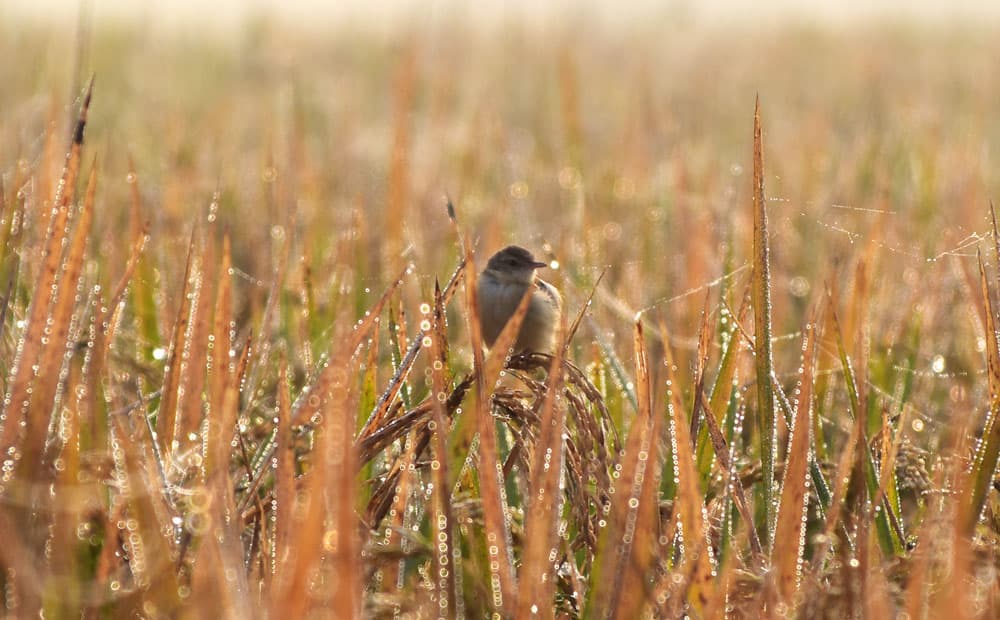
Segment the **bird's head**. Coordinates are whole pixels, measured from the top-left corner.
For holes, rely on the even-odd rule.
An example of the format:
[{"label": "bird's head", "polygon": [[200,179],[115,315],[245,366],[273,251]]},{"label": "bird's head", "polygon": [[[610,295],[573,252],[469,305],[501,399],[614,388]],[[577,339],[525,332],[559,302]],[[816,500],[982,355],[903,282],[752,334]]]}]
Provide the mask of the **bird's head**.
[{"label": "bird's head", "polygon": [[490,272],[499,279],[507,281],[531,283],[537,269],[547,267],[547,263],[536,261],[531,253],[522,247],[511,245],[497,252],[489,259],[486,270]]}]

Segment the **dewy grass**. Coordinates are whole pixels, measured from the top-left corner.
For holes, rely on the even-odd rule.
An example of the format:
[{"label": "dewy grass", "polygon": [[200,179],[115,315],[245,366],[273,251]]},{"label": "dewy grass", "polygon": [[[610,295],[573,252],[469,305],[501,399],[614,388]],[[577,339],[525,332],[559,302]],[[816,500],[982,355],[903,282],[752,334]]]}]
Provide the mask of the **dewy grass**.
[{"label": "dewy grass", "polygon": [[[603,24],[543,31],[517,22],[476,30],[446,18],[394,26],[390,38],[358,26],[319,39],[262,23],[222,45],[143,36],[140,30],[95,28],[92,59],[99,76],[64,115],[65,39],[31,27],[0,39],[0,52],[20,60],[0,66],[0,492],[0,604],[7,616],[166,617],[422,617],[673,618],[946,615],[991,618],[1000,615],[999,348],[996,297],[999,234],[984,216],[1000,176],[991,160],[1000,132],[988,116],[1000,83],[986,68],[1000,50],[990,32],[925,30],[774,30],[767,46],[720,28],[687,33],[650,23],[623,33]],[[482,348],[473,292],[482,257],[513,241],[545,257],[566,300],[556,355],[510,351],[524,307],[490,352]]]}]

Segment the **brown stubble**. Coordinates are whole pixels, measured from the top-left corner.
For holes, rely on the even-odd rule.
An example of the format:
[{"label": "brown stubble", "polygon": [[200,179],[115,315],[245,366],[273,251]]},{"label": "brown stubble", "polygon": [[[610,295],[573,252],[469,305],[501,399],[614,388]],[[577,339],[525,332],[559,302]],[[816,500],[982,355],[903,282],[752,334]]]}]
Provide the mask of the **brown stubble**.
[{"label": "brown stubble", "polygon": [[[552,557],[557,552],[557,535],[560,513],[561,498],[560,479],[567,474],[564,470],[565,450],[563,440],[566,413],[565,404],[556,401],[562,389],[563,377],[562,364],[566,346],[558,347],[549,367],[545,396],[541,412],[538,435],[531,464],[522,561],[519,578],[517,617],[526,618],[530,616],[552,618],[554,613],[553,595],[556,579]],[[562,314],[556,342],[562,342],[565,331],[565,315]]]},{"label": "brown stubble", "polygon": [[95,164],[91,170],[85,198],[76,222],[56,284],[57,290],[49,318],[51,335],[43,341],[36,378],[32,383],[32,395],[24,448],[25,462],[35,469],[35,457],[41,453],[42,443],[46,437],[46,430],[59,383],[61,368],[68,350],[72,350],[72,343],[67,342],[78,301],[80,281],[93,215],[97,181],[97,168]]},{"label": "brown stubble", "polygon": [[[653,532],[659,530],[659,511],[654,491],[658,486],[660,465],[658,457],[662,431],[662,418],[652,414],[650,377],[641,321],[636,320],[634,332],[636,379],[637,414],[631,425],[622,457],[620,474],[615,485],[607,525],[601,533],[595,560],[593,592],[588,592],[588,615],[601,618],[628,617],[621,614],[639,612],[649,601],[648,573],[652,568],[652,545],[648,537],[659,538]],[[646,548],[638,548],[641,542]]]},{"label": "brown stubble", "polygon": [[[816,362],[816,335],[817,327],[814,319],[810,319],[806,326],[803,346],[802,372],[800,378],[792,435],[789,443],[771,558],[775,585],[780,598],[791,610],[795,609],[795,595],[798,588],[804,549],[804,532],[809,493],[807,485],[809,460],[812,453],[812,428],[813,378]],[[810,316],[815,317],[819,313],[813,312]]]},{"label": "brown stubble", "polygon": [[180,405],[179,391],[184,373],[185,360],[190,332],[189,328],[193,291],[195,287],[194,274],[198,260],[197,229],[192,231],[189,243],[185,270],[182,283],[180,300],[173,324],[172,335],[168,352],[156,421],[157,438],[161,453],[168,458],[173,451],[177,425],[178,410]]},{"label": "brown stubble", "polygon": [[670,348],[665,346],[668,388],[667,393],[671,433],[675,447],[676,474],[679,478],[674,508],[683,527],[684,556],[677,570],[684,576],[678,588],[675,584],[667,585],[675,592],[668,603],[676,614],[682,611],[675,606],[685,600],[700,614],[713,598],[715,589],[712,550],[708,543],[704,513],[704,498],[700,490],[694,455],[692,438],[689,431],[689,423],[684,417],[676,366]]},{"label": "brown stubble", "polygon": [[174,512],[170,505],[169,492],[156,469],[152,438],[146,430],[143,410],[129,414],[116,414],[112,416],[112,447],[126,522],[135,524],[122,533],[126,538],[129,571],[143,602],[148,605],[147,613],[154,612],[164,614],[176,613],[180,605],[176,568],[171,560],[172,543],[161,524],[170,522]]},{"label": "brown stubble", "polygon": [[[48,224],[44,242],[40,248],[42,257],[41,269],[37,277],[36,291],[28,310],[25,331],[19,342],[8,385],[3,425],[0,435],[0,453],[7,455],[20,441],[25,432],[21,425],[29,410],[32,399],[30,388],[34,381],[44,342],[49,340],[43,337],[54,300],[53,292],[59,275],[72,212],[71,205],[74,197],[84,139],[84,134],[93,86],[93,78],[85,95],[77,121],[74,127],[62,175],[54,199],[54,214]],[[0,494],[10,480],[4,478],[0,483]]]},{"label": "brown stubble", "polygon": [[356,566],[361,551],[355,502],[356,494],[357,451],[354,441],[355,415],[359,394],[354,383],[351,365],[359,348],[378,325],[377,319],[406,273],[405,268],[390,285],[361,322],[348,331],[344,322],[339,322],[332,339],[330,361],[309,388],[309,398],[302,401],[298,410],[293,407],[291,418],[314,420],[317,413],[321,414],[322,424],[317,425],[313,464],[303,483],[303,489],[295,501],[288,527],[294,534],[289,537],[289,546],[299,551],[290,558],[285,573],[276,576],[271,603],[272,613],[282,612],[297,618],[311,608],[311,583],[316,571],[329,567],[338,586],[327,604],[343,618],[360,617],[360,574]]}]

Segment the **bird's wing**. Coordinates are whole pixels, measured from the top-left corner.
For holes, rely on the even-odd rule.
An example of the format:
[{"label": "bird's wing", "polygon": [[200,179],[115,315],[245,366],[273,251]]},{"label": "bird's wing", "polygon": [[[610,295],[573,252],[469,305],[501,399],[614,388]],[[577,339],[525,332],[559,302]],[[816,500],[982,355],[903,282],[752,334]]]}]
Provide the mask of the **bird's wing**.
[{"label": "bird's wing", "polygon": [[557,289],[552,285],[539,278],[535,278],[535,284],[536,288],[545,294],[546,298],[558,309],[561,305],[561,298]]}]

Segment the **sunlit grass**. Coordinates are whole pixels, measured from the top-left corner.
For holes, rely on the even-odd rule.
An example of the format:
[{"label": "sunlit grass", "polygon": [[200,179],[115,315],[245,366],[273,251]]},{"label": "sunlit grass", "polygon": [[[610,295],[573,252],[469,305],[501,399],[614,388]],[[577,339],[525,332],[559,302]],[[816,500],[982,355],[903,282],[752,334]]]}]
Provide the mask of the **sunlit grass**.
[{"label": "sunlit grass", "polygon": [[[985,619],[1000,614],[998,485],[1000,364],[996,308],[998,248],[989,202],[1000,180],[995,160],[1000,126],[991,121],[1000,86],[991,63],[1000,47],[986,29],[765,27],[729,30],[650,23],[625,32],[587,21],[469,27],[445,18],[383,35],[360,26],[324,39],[259,24],[222,39],[207,42],[130,27],[96,28],[79,58],[71,36],[28,27],[0,38],[0,52],[20,60],[0,65],[0,253],[2,421],[0,425],[0,599],[11,616],[177,616],[221,609],[236,616],[577,617],[937,616],[956,608]],[[513,241],[544,257],[566,301],[556,355],[509,355],[519,314],[490,351],[482,350],[473,291],[481,256]]]}]

